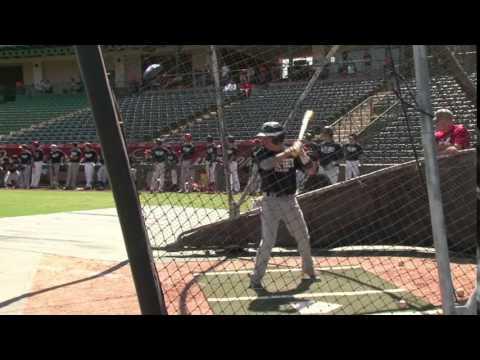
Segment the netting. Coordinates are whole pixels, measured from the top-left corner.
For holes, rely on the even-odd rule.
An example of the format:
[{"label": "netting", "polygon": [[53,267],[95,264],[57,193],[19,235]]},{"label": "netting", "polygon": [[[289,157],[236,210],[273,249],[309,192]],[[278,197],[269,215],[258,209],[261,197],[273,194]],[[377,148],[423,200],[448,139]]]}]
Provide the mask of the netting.
[{"label": "netting", "polygon": [[[169,314],[375,314],[403,312],[439,313],[441,303],[424,173],[419,111],[415,100],[415,73],[411,47],[343,47],[326,57],[332,46],[218,46],[214,48],[219,64],[212,67],[212,48],[208,46],[173,47],[143,59],[143,69],[158,62],[163,69],[155,81],[120,100],[128,142],[135,145],[132,157],[145,219]],[[476,151],[468,150],[440,159],[441,181],[447,226],[453,282],[458,302],[466,300],[474,290],[476,225],[475,183]],[[253,142],[263,123],[273,121],[283,123],[291,116],[285,130],[287,145],[296,140],[305,110],[316,111],[306,141],[307,153],[319,169],[306,176],[295,172],[299,186],[298,200],[307,228],[298,212],[294,196],[280,197],[266,195],[257,176],[259,143]],[[476,143],[476,107],[465,95],[449,68],[442,67],[440,54],[431,53],[433,111],[448,107],[471,133],[472,144]],[[344,181],[345,175],[356,164],[344,160],[344,147],[330,155],[323,128],[331,126],[334,132],[333,140],[344,146],[355,132],[364,151],[360,177]],[[192,134],[195,152],[182,154],[185,134]],[[293,162],[287,161],[279,168],[285,171]],[[213,137],[213,146],[207,143],[208,134]],[[221,132],[220,121],[224,122],[225,132]],[[157,136],[163,143],[152,144]],[[311,258],[316,276],[312,277]],[[310,246],[302,246],[308,238]],[[218,82],[213,74],[218,70]]]},{"label": "netting", "polygon": [[[258,46],[159,45],[149,46],[103,47],[110,83],[117,97],[142,211],[169,314],[352,314],[441,313],[440,285],[427,194],[421,124],[424,113],[417,104],[415,70],[412,46],[296,45]],[[463,124],[470,137],[470,148],[439,156],[440,175],[455,301],[463,303],[474,293],[476,270],[477,214],[476,197],[476,104],[465,84],[463,71],[476,86],[476,46],[449,46],[461,65],[456,68],[443,47],[428,47],[432,98],[431,120],[438,109],[448,109],[454,114],[454,124]],[[83,104],[74,112],[4,136],[0,141],[10,144],[39,140],[43,143],[98,142],[93,115]],[[315,112],[300,150],[295,144],[307,109]],[[444,142],[455,141],[447,133],[439,136]]]}]

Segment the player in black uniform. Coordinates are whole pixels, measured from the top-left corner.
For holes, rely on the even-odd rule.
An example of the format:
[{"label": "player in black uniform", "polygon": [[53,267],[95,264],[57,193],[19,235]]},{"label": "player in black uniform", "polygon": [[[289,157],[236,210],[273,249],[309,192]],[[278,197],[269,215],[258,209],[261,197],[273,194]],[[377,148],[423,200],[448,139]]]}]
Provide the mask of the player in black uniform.
[{"label": "player in black uniform", "polygon": [[264,196],[261,205],[262,239],[255,261],[255,270],[250,277],[252,289],[262,288],[261,281],[265,274],[272,250],[276,242],[279,222],[283,220],[291,234],[296,240],[298,244],[298,249],[302,259],[302,271],[310,279],[315,279],[315,274],[310,246],[310,238],[307,226],[295,195],[297,191],[296,174],[296,169],[314,171],[313,163],[304,150],[302,142],[296,142],[290,149],[284,146],[285,132],[281,124],[274,122],[263,124],[262,131],[257,135],[262,141],[262,148],[256,154],[255,161],[259,168],[262,182],[261,186]]},{"label": "player in black uniform", "polygon": [[171,146],[167,145],[168,154],[167,155],[167,169],[170,173],[171,186],[172,190],[173,191],[179,190],[178,189],[178,174],[177,170],[178,164],[178,157],[175,151]]},{"label": "player in black uniform", "polygon": [[363,149],[358,143],[358,135],[354,133],[349,136],[349,143],[344,145],[344,152],[346,164],[346,181],[360,176],[360,157],[363,153]]},{"label": "player in black uniform", "polygon": [[44,154],[42,150],[40,149],[40,145],[38,141],[34,141],[36,142],[33,142],[33,166],[32,171],[31,188],[38,188],[39,186],[43,166],[44,162]]},{"label": "player in black uniform", "polygon": [[65,153],[58,148],[56,144],[52,144],[50,148],[49,165],[50,185],[52,189],[58,189],[59,185],[59,181],[58,179],[60,171],[60,167],[64,164]]},{"label": "player in black uniform", "polygon": [[20,188],[30,189],[31,181],[32,164],[33,160],[33,155],[26,144],[22,144],[19,148],[21,151],[19,158],[20,162],[19,173],[19,177],[18,184]]},{"label": "player in black uniform", "polygon": [[163,145],[163,141],[158,137],[155,141],[155,146],[152,150],[153,171],[150,183],[150,193],[159,192],[163,192],[164,188],[166,168],[167,157],[168,151]]},{"label": "player in black uniform", "polygon": [[82,153],[77,143],[74,143],[72,148],[69,153],[68,160],[69,161],[67,173],[67,178],[66,183],[65,190],[75,189],[77,185],[78,174],[80,161],[81,159]]},{"label": "player in black uniform", "polygon": [[98,187],[98,190],[103,190],[106,188],[108,180],[108,174],[102,150],[100,152],[97,165],[99,165],[99,168],[97,172]]},{"label": "player in black uniform", "polygon": [[339,163],[343,158],[343,149],[341,145],[334,142],[333,137],[334,133],[332,128],[328,126],[322,129],[321,136],[321,143],[318,148],[316,154],[316,158],[319,163],[319,167],[318,174],[327,176],[331,184],[335,184],[338,182],[339,170]]},{"label": "player in black uniform", "polygon": [[7,188],[14,189],[18,187],[18,181],[20,174],[19,170],[21,166],[20,161],[18,155],[14,154],[15,155],[12,155],[5,167],[6,167],[7,173],[5,179],[5,185]]},{"label": "player in black uniform", "polygon": [[216,168],[218,161],[218,148],[215,144],[212,136],[208,134],[207,138],[206,157],[205,155],[206,170],[208,182],[208,192],[216,192]]},{"label": "player in black uniform", "polygon": [[1,151],[0,152],[0,187],[4,187],[5,185],[5,178],[8,170],[7,169],[9,163],[9,159],[7,151],[3,150]]},{"label": "player in black uniform", "polygon": [[192,168],[195,151],[195,147],[192,141],[192,135],[187,133],[184,137],[184,142],[181,149],[181,155],[180,162],[181,166],[180,183],[180,192],[190,192],[193,179]]},{"label": "player in black uniform", "polygon": [[91,190],[94,178],[95,166],[98,156],[96,152],[92,147],[90,143],[85,143],[85,148],[82,161],[81,162],[84,166],[86,184],[84,190]]},{"label": "player in black uniform", "polygon": [[240,192],[240,185],[238,171],[238,148],[235,143],[235,138],[230,134],[227,139],[228,139],[228,147],[227,151],[230,167],[230,182],[233,192],[236,193]]}]

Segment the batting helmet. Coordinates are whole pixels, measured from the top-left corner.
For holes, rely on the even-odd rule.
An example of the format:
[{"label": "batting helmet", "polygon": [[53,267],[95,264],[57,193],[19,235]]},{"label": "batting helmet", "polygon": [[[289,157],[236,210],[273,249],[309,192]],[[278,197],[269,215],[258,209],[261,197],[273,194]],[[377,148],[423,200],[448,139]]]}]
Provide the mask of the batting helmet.
[{"label": "batting helmet", "polygon": [[285,132],[284,128],[280,123],[276,122],[268,122],[262,125],[261,132],[257,134],[257,137],[269,137],[273,138],[273,143],[276,144],[281,144],[285,139]]}]

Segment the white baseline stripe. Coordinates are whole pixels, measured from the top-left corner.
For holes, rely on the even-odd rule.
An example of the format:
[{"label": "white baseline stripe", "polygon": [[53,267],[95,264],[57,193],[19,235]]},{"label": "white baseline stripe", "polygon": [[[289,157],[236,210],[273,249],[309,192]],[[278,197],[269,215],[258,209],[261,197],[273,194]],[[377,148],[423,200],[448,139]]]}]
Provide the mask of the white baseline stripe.
[{"label": "white baseline stripe", "polygon": [[387,315],[441,315],[443,310],[439,309],[432,309],[434,310],[420,311],[416,311],[412,310],[406,311],[396,311],[388,312],[376,313],[370,315],[382,315],[380,316]]},{"label": "white baseline stripe", "polygon": [[[205,276],[228,275],[243,274],[247,274],[252,273],[253,269],[249,270],[228,271],[220,272],[211,272],[203,273],[195,273],[194,276],[207,275]],[[319,271],[338,270],[342,270],[359,269],[363,268],[360,266],[340,266],[336,267],[324,267],[314,269]],[[266,273],[271,273],[292,272],[299,272],[303,269],[268,269]]]},{"label": "white baseline stripe", "polygon": [[388,289],[386,290],[375,290],[355,291],[351,292],[315,293],[310,293],[290,295],[283,295],[261,296],[231,297],[233,298],[208,298],[208,302],[222,302],[245,301],[264,300],[287,299],[293,298],[294,299],[304,299],[315,298],[328,297],[351,296],[371,295],[378,294],[388,294],[408,292],[404,289]]}]

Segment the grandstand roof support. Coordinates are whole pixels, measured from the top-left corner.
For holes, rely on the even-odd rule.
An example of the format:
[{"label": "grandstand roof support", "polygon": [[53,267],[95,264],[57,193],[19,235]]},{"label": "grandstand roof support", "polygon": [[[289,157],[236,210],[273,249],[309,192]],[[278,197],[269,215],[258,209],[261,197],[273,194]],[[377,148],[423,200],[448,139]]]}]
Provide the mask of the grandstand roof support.
[{"label": "grandstand roof support", "polygon": [[135,185],[131,176],[126,144],[120,125],[120,118],[115,106],[114,95],[108,82],[105,65],[100,46],[89,45],[85,46],[75,46],[80,69],[94,117],[111,184],[128,256],[139,303],[142,314],[149,315],[166,315],[167,313],[148,237]]},{"label": "grandstand roof support", "polygon": [[431,96],[431,90],[430,73],[428,65],[427,54],[425,45],[413,45],[417,91],[417,100],[419,108],[423,115],[422,128],[422,136],[425,158],[425,167],[427,188],[436,258],[438,267],[440,289],[443,312],[446,316],[455,314],[454,301],[454,291],[451,275],[449,254],[445,219],[442,196],[440,185],[440,178],[439,167],[437,157],[436,145],[434,141],[434,135]]}]

